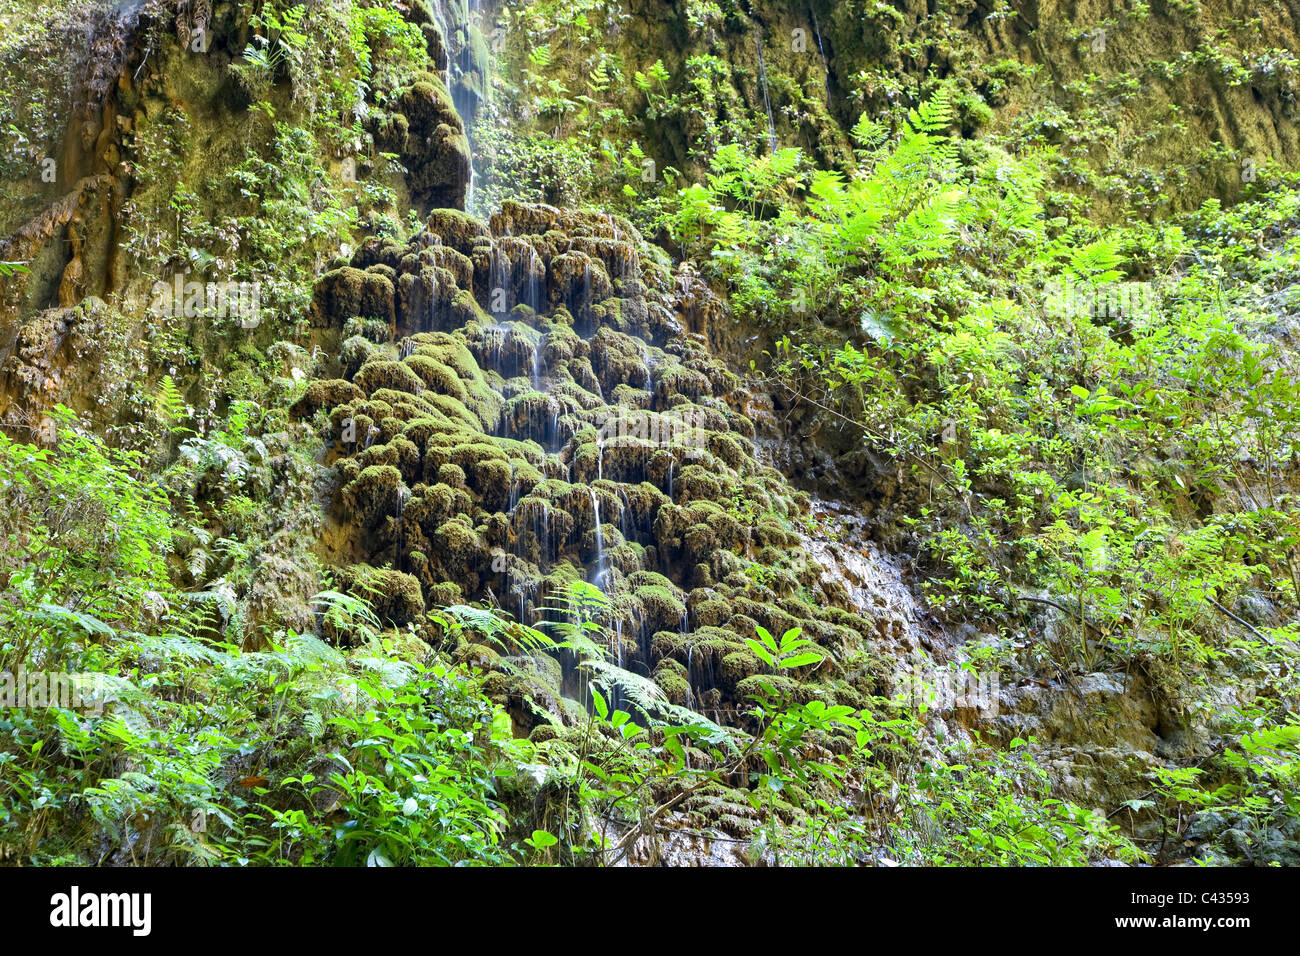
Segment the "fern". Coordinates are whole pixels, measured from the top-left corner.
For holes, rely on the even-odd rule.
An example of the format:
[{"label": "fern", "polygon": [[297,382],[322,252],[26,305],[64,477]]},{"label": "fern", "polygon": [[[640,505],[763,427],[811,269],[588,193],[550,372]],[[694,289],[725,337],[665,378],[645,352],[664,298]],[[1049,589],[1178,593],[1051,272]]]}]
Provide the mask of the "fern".
[{"label": "fern", "polygon": [[608,690],[616,688],[621,692],[625,700],[641,710],[647,719],[670,703],[663,692],[653,680],[626,670],[606,660],[589,658],[578,665],[591,674],[593,686]]},{"label": "fern", "polygon": [[417,669],[412,665],[403,661],[372,656],[355,657],[355,662],[364,670],[376,676],[379,680],[382,686],[392,689],[401,687],[412,682],[417,677]]},{"label": "fern", "polygon": [[331,629],[350,634],[357,638],[359,643],[365,643],[377,636],[382,629],[382,624],[367,601],[357,596],[332,590],[327,590],[315,594],[312,599],[322,616],[322,623]]},{"label": "fern", "polygon": [[169,426],[174,426],[185,412],[185,405],[184,400],[176,384],[170,375],[165,375],[161,381],[159,391],[154,401],[156,411],[160,419]]},{"label": "fern", "polygon": [[812,213],[822,219],[845,219],[851,208],[843,177],[839,172],[830,170],[819,170],[814,175],[809,186],[810,199],[809,206]]},{"label": "fern", "polygon": [[284,645],[286,653],[296,661],[312,668],[341,667],[345,659],[339,651],[313,635],[291,632],[286,636]]},{"label": "fern", "polygon": [[651,727],[672,727],[689,730],[695,739],[715,744],[727,744],[727,749],[734,749],[734,733],[699,713],[688,708],[672,703],[652,679],[634,673],[605,660],[589,659],[579,665],[592,676],[592,686],[608,691],[617,688],[624,701],[642,711],[642,717]]},{"label": "fern", "polygon": [[860,117],[850,132],[853,139],[864,149],[873,150],[883,145],[887,135],[885,129],[877,122],[871,119],[865,111]]},{"label": "fern", "polygon": [[199,641],[184,635],[173,633],[160,635],[141,635],[138,639],[142,656],[155,659],[161,663],[169,663],[181,661],[189,663],[217,663],[223,655]]},{"label": "fern", "polygon": [[1117,242],[1111,239],[1105,238],[1094,241],[1071,252],[1070,270],[1079,277],[1098,283],[1112,281],[1121,275],[1116,269],[1123,261]]},{"label": "fern", "polygon": [[937,194],[924,204],[912,210],[898,226],[888,252],[890,258],[902,264],[937,261],[949,252],[957,237],[956,231],[965,194],[960,191],[952,190]]},{"label": "fern", "polygon": [[544,650],[555,645],[545,633],[521,623],[507,620],[492,611],[465,605],[451,605],[434,614],[450,633],[465,629],[485,638],[507,652]]},{"label": "fern", "polygon": [[908,114],[908,123],[915,132],[931,136],[935,136],[946,133],[953,120],[953,110],[950,90],[946,85],[938,89],[930,99],[919,104],[917,108],[910,110]]},{"label": "fern", "polygon": [[70,626],[90,637],[111,637],[116,633],[112,627],[92,615],[49,603],[42,603],[27,613],[32,619],[66,627]]}]

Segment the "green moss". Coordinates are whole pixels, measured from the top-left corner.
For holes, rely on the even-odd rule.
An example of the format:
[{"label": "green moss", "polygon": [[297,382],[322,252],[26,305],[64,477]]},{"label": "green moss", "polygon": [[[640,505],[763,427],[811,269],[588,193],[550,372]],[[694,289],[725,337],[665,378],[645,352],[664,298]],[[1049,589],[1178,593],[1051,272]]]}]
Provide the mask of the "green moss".
[{"label": "green moss", "polygon": [[[733,615],[732,605],[726,601],[711,596],[703,600],[694,601],[695,591],[692,595],[691,611],[693,620],[704,626],[722,626],[727,624]],[[705,589],[700,589],[704,595],[713,595],[712,591]]]},{"label": "green moss", "polygon": [[753,676],[759,672],[761,664],[756,655],[749,649],[741,651],[734,651],[723,656],[721,660],[720,676],[724,686],[736,686],[744,680]]},{"label": "green moss", "polygon": [[633,593],[640,602],[648,625],[655,630],[663,630],[676,625],[683,617],[686,607],[682,599],[681,591],[672,585],[645,584],[634,588]]},{"label": "green moss", "polygon": [[408,365],[397,361],[371,361],[362,367],[354,378],[355,384],[369,393],[381,388],[417,393],[424,387],[421,379]]},{"label": "green moss", "polygon": [[340,326],[349,318],[359,317],[381,320],[387,323],[394,322],[394,287],[392,281],[384,275],[360,270],[349,266],[328,273],[319,280],[315,289],[313,305],[322,319],[327,319]]},{"label": "green moss", "polygon": [[500,653],[494,649],[484,644],[472,643],[466,643],[458,647],[453,653],[453,661],[460,665],[486,671],[497,669],[500,665]]},{"label": "green moss", "polygon": [[467,399],[468,394],[462,381],[455,371],[423,354],[413,354],[402,361],[422,380],[425,386],[440,394],[447,395],[463,403]]},{"label": "green moss", "polygon": [[773,695],[765,689],[765,685],[771,687],[776,696],[797,703],[806,703],[818,696],[807,685],[787,676],[779,675],[765,675],[745,678],[737,683],[733,692],[736,699],[748,699],[752,696],[766,698]]},{"label": "green moss", "polygon": [[464,519],[456,518],[446,522],[437,529],[436,536],[440,545],[450,553],[457,553],[464,554],[479,549],[480,542],[472,527]]},{"label": "green moss", "polygon": [[476,240],[491,237],[490,231],[483,223],[466,213],[456,209],[434,209],[427,218],[426,227],[430,233],[439,237],[445,245],[466,256],[472,252]]},{"label": "green moss", "polygon": [[356,478],[343,489],[344,498],[351,510],[362,516],[367,523],[373,523],[386,515],[394,513],[397,505],[397,491],[403,485],[402,473],[393,465],[375,465],[363,469]]},{"label": "green moss", "polygon": [[437,477],[439,482],[453,488],[464,488],[466,483],[466,473],[458,464],[448,463],[439,467]]},{"label": "green moss", "polygon": [[325,408],[331,408],[364,398],[363,391],[353,383],[337,379],[315,380],[310,383],[302,396],[290,409],[294,416],[300,418],[309,418],[319,410]]},{"label": "green moss", "polygon": [[685,707],[691,699],[690,684],[683,665],[675,660],[667,659],[660,662],[656,667],[652,676],[658,686],[672,703]]},{"label": "green moss", "polygon": [[423,594],[419,581],[411,575],[385,568],[375,568],[365,565],[353,565],[338,571],[340,581],[346,590],[369,601],[380,620],[393,625],[400,626],[423,618],[424,608]]}]

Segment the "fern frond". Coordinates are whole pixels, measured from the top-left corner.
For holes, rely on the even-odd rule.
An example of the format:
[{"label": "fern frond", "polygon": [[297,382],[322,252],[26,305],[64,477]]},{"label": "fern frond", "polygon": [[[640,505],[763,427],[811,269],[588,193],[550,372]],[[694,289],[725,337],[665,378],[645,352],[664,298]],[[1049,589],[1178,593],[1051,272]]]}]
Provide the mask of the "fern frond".
[{"label": "fern frond", "polygon": [[290,658],[307,666],[317,668],[342,666],[344,659],[343,654],[314,635],[291,632],[285,637],[284,648]]},{"label": "fern frond", "polygon": [[383,686],[391,689],[401,687],[415,680],[417,673],[416,668],[407,662],[385,658],[370,656],[353,658],[355,662],[366,671],[376,676]]},{"label": "fern frond", "polygon": [[722,746],[727,750],[735,750],[734,733],[699,713],[671,702],[653,680],[629,671],[605,660],[590,659],[579,665],[591,675],[593,685],[608,691],[617,688],[625,701],[641,711],[649,726],[685,728],[698,741]]},{"label": "fern frond", "polygon": [[946,133],[953,120],[953,111],[950,88],[942,86],[932,95],[930,99],[919,104],[917,108],[910,110],[908,114],[908,123],[915,132],[935,136]]},{"label": "fern frond", "polygon": [[626,701],[639,708],[647,718],[670,703],[664,693],[653,680],[626,670],[606,660],[593,658],[581,662],[579,666],[589,672],[595,686],[608,690],[618,688]]},{"label": "fern frond", "polygon": [[165,661],[212,662],[217,661],[222,655],[196,640],[182,634],[170,633],[156,636],[142,635],[138,638],[142,654],[157,657]]},{"label": "fern frond", "polygon": [[312,596],[312,603],[317,606],[325,625],[332,630],[351,634],[358,638],[360,643],[364,643],[382,631],[382,625],[368,601],[360,597],[334,590],[324,590]]},{"label": "fern frond", "polygon": [[1102,238],[1073,251],[1071,257],[1070,269],[1079,277],[1101,282],[1110,281],[1120,274],[1115,270],[1123,261],[1118,244],[1110,239]]},{"label": "fern frond", "polygon": [[464,605],[451,605],[440,610],[437,615],[444,618],[444,625],[450,625],[452,629],[463,628],[488,639],[492,643],[510,653],[518,649],[531,651],[550,648],[555,644],[547,635],[536,629],[521,623],[507,620],[491,610]]},{"label": "fern frond", "polygon": [[873,150],[882,145],[887,135],[885,129],[877,122],[871,119],[868,114],[863,112],[849,134],[864,149]]},{"label": "fern frond", "polygon": [[169,425],[175,423],[183,414],[185,410],[185,404],[179,389],[170,375],[164,375],[159,387],[159,391],[154,400],[156,412],[161,420]]},{"label": "fern frond", "polygon": [[112,636],[115,632],[112,627],[95,617],[86,613],[71,610],[55,604],[42,603],[26,613],[29,618],[48,623],[75,627],[91,637],[103,637]]}]

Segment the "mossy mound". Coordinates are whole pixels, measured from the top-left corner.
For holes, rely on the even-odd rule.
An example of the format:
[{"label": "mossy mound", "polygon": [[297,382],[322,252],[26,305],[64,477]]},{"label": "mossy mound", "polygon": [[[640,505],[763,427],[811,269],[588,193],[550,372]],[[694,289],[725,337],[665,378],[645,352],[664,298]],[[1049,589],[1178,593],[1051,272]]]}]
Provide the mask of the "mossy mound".
[{"label": "mossy mound", "polygon": [[[797,552],[803,502],[774,470],[757,463],[746,397],[735,374],[711,359],[701,340],[675,327],[656,337],[646,316],[676,309],[672,299],[688,286],[654,272],[655,282],[642,281],[637,263],[653,257],[627,225],[538,206],[506,204],[488,228],[455,210],[437,210],[410,244],[371,242],[359,250],[352,265],[323,277],[317,301],[383,322],[392,314],[403,338],[385,336],[352,345],[338,379],[313,384],[302,410],[329,409],[332,429],[351,418],[360,434],[335,467],[342,480],[340,500],[356,526],[355,549],[373,564],[403,568],[431,606],[445,600],[498,602],[525,622],[535,624],[555,593],[576,578],[593,581],[608,595],[607,640],[612,657],[634,672],[658,678],[671,701],[724,714],[741,711],[763,664],[744,642],[761,625],[779,634],[795,626],[826,649],[828,661],[862,654],[871,626],[810,596],[823,595],[815,569],[786,556]],[[498,694],[529,727],[535,711],[517,704],[522,694],[553,695],[494,671]],[[817,676],[812,667],[784,677],[808,696],[815,681],[857,698],[857,685],[835,683],[833,661]],[[510,310],[506,319],[487,314],[495,306]]]}]

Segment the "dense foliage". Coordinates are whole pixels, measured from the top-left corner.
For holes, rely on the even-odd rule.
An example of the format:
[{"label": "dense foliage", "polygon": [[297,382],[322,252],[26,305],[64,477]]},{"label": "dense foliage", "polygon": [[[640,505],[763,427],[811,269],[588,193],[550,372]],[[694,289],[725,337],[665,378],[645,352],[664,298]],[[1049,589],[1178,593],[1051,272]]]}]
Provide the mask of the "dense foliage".
[{"label": "dense foliage", "polygon": [[[261,315],[245,323],[206,312],[168,322],[147,320],[128,294],[67,307],[102,332],[99,378],[81,379],[78,405],[0,432],[0,672],[63,672],[86,700],[0,708],[0,854],[27,863],[262,865],[612,865],[675,859],[682,833],[742,843],[746,860],[763,864],[1060,865],[1181,860],[1194,839],[1201,862],[1293,860],[1300,837],[1300,726],[1295,646],[1300,608],[1300,397],[1295,354],[1300,282],[1300,180],[1268,167],[1239,194],[1174,216],[1158,181],[1119,182],[1116,156],[1095,164],[1086,152],[1135,92],[1124,82],[1098,118],[1088,108],[991,127],[990,105],[1033,83],[1036,69],[1011,60],[978,63],[937,15],[917,27],[902,54],[943,49],[959,67],[945,76],[862,71],[832,109],[828,65],[821,92],[736,53],[747,16],[732,2],[681,3],[682,63],[632,62],[613,39],[629,16],[587,1],[500,3],[494,24],[460,25],[439,49],[440,6],[267,1],[232,6],[230,69],[191,68],[232,102],[237,127],[166,100],[134,131],[120,253],[140,291],[175,273],[263,283]],[[406,243],[421,225],[408,157],[380,147],[408,124],[401,103],[451,103],[439,75],[462,76],[491,49],[498,94],[476,104],[474,213],[516,197],[622,213],[655,240],[676,281],[699,280],[726,305],[711,334],[734,349],[746,389],[832,450],[839,465],[818,491],[869,505],[877,536],[906,566],[937,626],[979,636],[961,665],[1088,699],[1079,685],[1096,674],[1145,691],[1172,728],[1207,745],[1160,761],[1125,802],[1103,808],[1064,798],[1035,738],[949,730],[916,696],[869,695],[852,707],[806,689],[841,662],[798,629],[754,627],[741,648],[757,662],[743,711],[724,720],[624,667],[606,594],[576,573],[532,628],[493,600],[437,607],[398,627],[378,612],[380,585],[335,577],[315,545],[332,534],[321,504],[323,431],[288,412],[321,385],[313,283],[365,238]],[[579,677],[538,734],[516,735],[513,701],[492,678],[558,659]],[[1237,87],[1263,72],[1289,76],[1291,54],[1246,61],[1208,43],[1165,73],[1215,67]],[[54,134],[4,123],[8,163],[36,161]],[[171,6],[145,30],[144,55],[176,47]],[[34,28],[0,42],[6,70],[50,37]],[[39,257],[4,253],[0,280],[41,279]],[[345,328],[341,364],[371,355],[360,313]],[[787,573],[787,556],[744,572],[759,590]],[[889,6],[848,3],[862,22],[902,18]],[[759,519],[741,491],[716,521]],[[1121,214],[1091,215],[1085,196],[1107,196]],[[27,100],[18,88],[0,91],[7,115]],[[1068,92],[1083,104],[1099,81],[1093,76]],[[810,600],[794,585],[769,601]],[[802,532],[837,538],[810,518]]]}]

